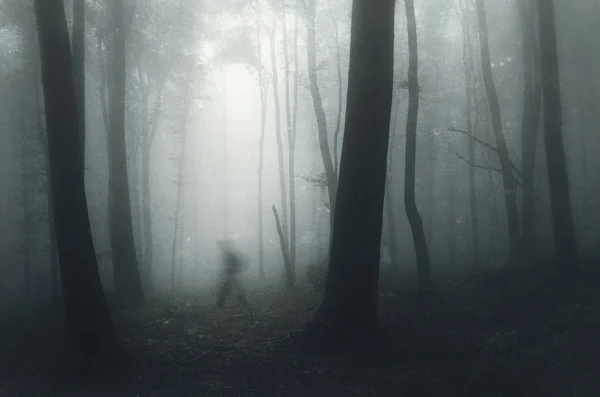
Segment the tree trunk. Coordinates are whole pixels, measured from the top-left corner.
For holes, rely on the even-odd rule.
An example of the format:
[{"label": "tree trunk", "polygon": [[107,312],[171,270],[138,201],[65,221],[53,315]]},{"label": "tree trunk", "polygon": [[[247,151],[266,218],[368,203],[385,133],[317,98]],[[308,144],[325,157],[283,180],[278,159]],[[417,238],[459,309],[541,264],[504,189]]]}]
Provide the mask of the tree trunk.
[{"label": "tree trunk", "polygon": [[295,274],[293,273],[292,266],[289,255],[289,251],[286,245],[286,241],[282,228],[277,210],[274,204],[272,210],[276,224],[276,228],[279,238],[282,257],[284,263],[284,267],[286,284],[286,288],[289,290],[293,290],[295,281]]},{"label": "tree trunk", "polygon": [[285,171],[283,147],[281,128],[281,114],[279,98],[279,86],[277,69],[276,46],[276,34],[277,22],[275,12],[273,16],[270,34],[270,48],[271,58],[273,94],[275,115],[275,129],[278,152],[279,174],[281,201],[281,219],[283,234],[287,241],[288,235],[288,229],[287,216],[288,212],[287,197],[287,193],[285,179]]},{"label": "tree trunk", "polygon": [[113,323],[103,292],[96,260],[91,232],[84,186],[84,170],[74,76],[64,5],[61,0],[36,0],[34,4],[40,48],[49,154],[52,198],[64,294],[67,325],[75,354],[82,369],[110,368],[121,361],[121,352]]},{"label": "tree trunk", "polygon": [[335,212],[337,188],[338,182],[330,151],[328,140],[327,126],[327,122],[325,113],[318,84],[316,54],[316,0],[307,0],[307,13],[306,17],[307,23],[307,58],[309,85],[311,95],[313,102],[313,107],[317,122],[319,142],[319,146],[326,176],[330,207],[330,235],[333,230],[333,216]]},{"label": "tree trunk", "polygon": [[394,169],[394,158],[396,131],[397,122],[400,104],[400,93],[397,89],[395,105],[393,110],[394,114],[390,132],[390,141],[388,151],[388,157],[387,172],[385,194],[385,204],[387,219],[389,239],[389,251],[391,264],[391,268],[397,272],[399,269],[399,264],[397,252],[395,215],[394,206],[394,202],[392,192]]},{"label": "tree trunk", "polygon": [[540,44],[543,97],[544,132],[546,155],[550,193],[551,209],[555,246],[561,269],[567,272],[571,272],[578,267],[578,251],[570,199],[567,167],[563,142],[563,128],[559,71],[554,6],[552,0],[537,0]]},{"label": "tree trunk", "polygon": [[376,338],[379,265],[388,149],[393,85],[394,19],[395,0],[372,2],[354,0],[352,7],[350,58],[347,110],[340,168],[339,188],[335,212],[326,289],[323,301],[309,329],[317,331],[319,339],[327,349],[344,349],[362,346]]},{"label": "tree trunk", "polygon": [[535,252],[536,242],[536,202],[534,184],[534,171],[536,158],[537,140],[541,108],[541,87],[539,79],[539,51],[536,38],[535,23],[535,13],[534,4],[530,1],[520,1],[520,7],[522,38],[523,72],[524,81],[521,126],[521,149],[523,185],[522,210],[522,247],[528,247],[522,251],[524,255],[530,255]]},{"label": "tree trunk", "polygon": [[260,37],[260,23],[256,22],[257,54],[257,69],[261,108],[261,125],[259,145],[258,186],[257,208],[258,210],[258,236],[259,280],[265,280],[264,263],[264,240],[263,217],[263,177],[264,155],[264,142],[266,126],[267,94],[267,84],[264,78],[264,68],[262,62],[262,49]]},{"label": "tree trunk", "polygon": [[[470,21],[467,15],[468,6],[466,4],[462,6],[463,20],[463,64],[465,71],[465,79],[466,107],[465,111],[467,132],[472,136],[476,136],[476,132],[473,127],[473,107],[474,77],[473,54],[471,43],[471,38]],[[468,139],[469,180],[469,198],[470,216],[471,232],[473,255],[473,266],[476,270],[480,267],[481,261],[479,237],[479,228],[477,212],[475,176],[475,141],[472,139]]]},{"label": "tree trunk", "polygon": [[[297,103],[297,75],[298,71],[297,58],[295,58],[294,84],[294,95],[293,114],[291,108],[291,102],[289,84],[289,76],[290,72],[289,67],[289,58],[286,15],[284,11],[282,18],[283,43],[284,47],[284,67],[285,77],[284,82],[285,86],[286,120],[288,147],[288,156],[290,200],[290,213],[289,256],[291,271],[295,278],[296,240],[295,175],[294,166],[295,164],[295,142]],[[294,37],[294,56],[297,57],[297,21],[296,21]]]},{"label": "tree trunk", "polygon": [[431,288],[431,268],[427,244],[422,220],[417,207],[415,199],[416,153],[416,139],[419,103],[418,64],[417,33],[416,21],[413,0],[405,0],[405,4],[407,24],[409,58],[408,81],[409,100],[406,127],[405,183],[404,188],[404,195],[406,214],[411,227],[415,248],[418,272],[418,283],[420,292],[428,292]]},{"label": "tree trunk", "polygon": [[[339,38],[338,23],[332,11],[332,20],[334,27],[335,48],[336,64],[337,90],[337,95],[338,105],[335,128],[333,136],[333,160],[335,173],[338,174],[338,165],[339,159],[338,152],[339,136],[341,128],[341,119],[343,107],[343,86],[340,49]],[[331,8],[331,1],[330,6]]]},{"label": "tree trunk", "polygon": [[496,89],[492,76],[486,16],[483,0],[476,0],[475,2],[479,28],[479,35],[481,58],[481,63],[484,83],[489,105],[492,121],[492,127],[502,171],[502,177],[508,225],[508,236],[510,256],[512,260],[516,260],[519,255],[519,226],[516,199],[516,193],[515,184],[512,172],[512,166],[503,130],[500,106]]},{"label": "tree trunk", "polygon": [[73,0],[73,13],[72,36],[72,47],[74,74],[78,105],[80,127],[79,131],[81,135],[81,141],[82,151],[84,155],[84,167],[85,165],[86,132],[85,125],[86,118],[85,115],[85,52],[85,0]]},{"label": "tree trunk", "polygon": [[112,5],[113,41],[111,69],[110,111],[109,116],[111,128],[108,133],[109,185],[109,213],[110,235],[115,291],[123,303],[137,305],[143,303],[143,294],[134,241],[131,211],[130,193],[128,185],[126,149],[125,142],[125,98],[126,76],[126,30],[123,0],[115,0]]}]

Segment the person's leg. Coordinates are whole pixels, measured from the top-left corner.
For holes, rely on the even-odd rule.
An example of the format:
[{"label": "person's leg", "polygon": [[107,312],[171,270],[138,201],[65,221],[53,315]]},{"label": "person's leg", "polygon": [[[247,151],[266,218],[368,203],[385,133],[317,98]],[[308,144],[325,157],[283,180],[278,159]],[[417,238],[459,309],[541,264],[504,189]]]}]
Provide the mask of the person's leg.
[{"label": "person's leg", "polygon": [[236,295],[238,302],[242,303],[243,304],[247,304],[247,299],[246,292],[241,281],[240,282],[239,278],[235,278]]},{"label": "person's leg", "polygon": [[223,307],[225,302],[226,297],[228,296],[231,290],[232,286],[232,281],[230,277],[225,277],[222,281],[218,291],[217,294],[217,307]]}]

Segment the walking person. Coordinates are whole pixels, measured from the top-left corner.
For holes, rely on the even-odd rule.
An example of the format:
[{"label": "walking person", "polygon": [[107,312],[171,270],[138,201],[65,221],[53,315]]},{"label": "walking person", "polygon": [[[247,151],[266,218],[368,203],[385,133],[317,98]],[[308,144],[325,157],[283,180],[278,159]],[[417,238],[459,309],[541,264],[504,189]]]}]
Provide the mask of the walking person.
[{"label": "walking person", "polygon": [[223,268],[217,294],[217,307],[222,308],[225,303],[225,299],[233,292],[234,292],[238,301],[243,304],[247,304],[247,299],[246,294],[239,276],[243,271],[245,266],[238,254],[234,251],[231,240],[221,240],[218,243],[222,256],[222,264]]}]

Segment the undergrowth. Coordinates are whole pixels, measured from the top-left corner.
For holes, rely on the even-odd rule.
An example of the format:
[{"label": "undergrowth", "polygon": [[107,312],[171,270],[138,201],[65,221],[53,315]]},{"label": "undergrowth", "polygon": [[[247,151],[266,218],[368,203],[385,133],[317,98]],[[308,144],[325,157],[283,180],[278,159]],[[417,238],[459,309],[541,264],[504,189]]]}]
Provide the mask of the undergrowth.
[{"label": "undergrowth", "polygon": [[68,360],[60,316],[49,311],[37,312],[37,318],[23,316],[4,321],[2,333],[0,396],[272,396],[351,396],[355,395],[452,397],[457,396],[600,396],[600,269],[593,268],[566,289],[555,275],[532,272],[516,275],[507,271],[497,271],[476,277],[452,277],[437,281],[435,295],[424,301],[413,289],[411,280],[399,280],[393,287],[380,290],[380,324],[389,345],[382,351],[322,356],[312,354],[292,342],[318,308],[321,293],[306,285],[292,293],[272,285],[251,288],[249,305],[245,307],[231,302],[222,310],[215,309],[214,296],[207,292],[188,293],[152,298],[139,310],[112,310],[121,338],[132,359],[126,368],[108,376],[78,382],[64,377],[64,365]]}]

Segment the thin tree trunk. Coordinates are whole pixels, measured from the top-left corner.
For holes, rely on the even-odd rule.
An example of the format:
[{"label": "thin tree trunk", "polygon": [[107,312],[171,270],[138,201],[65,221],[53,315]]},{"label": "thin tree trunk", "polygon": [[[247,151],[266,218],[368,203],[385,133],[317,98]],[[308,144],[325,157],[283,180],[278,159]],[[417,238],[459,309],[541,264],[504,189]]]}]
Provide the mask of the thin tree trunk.
[{"label": "thin tree trunk", "polygon": [[343,95],[341,59],[339,39],[338,24],[337,20],[331,8],[331,1],[329,1],[329,5],[334,29],[336,65],[337,89],[337,95],[338,105],[336,121],[333,137],[333,160],[335,173],[338,174],[338,165],[339,159],[338,150],[339,138],[341,127],[341,120],[343,104]]},{"label": "thin tree trunk", "polygon": [[286,279],[286,288],[289,290],[293,290],[295,281],[295,274],[293,273],[292,266],[289,255],[289,251],[286,245],[286,241],[283,232],[278,213],[274,204],[272,210],[274,217],[279,238],[281,251],[284,264],[284,268]]},{"label": "thin tree trunk", "polygon": [[[465,86],[466,100],[465,111],[467,132],[471,135],[476,136],[476,132],[473,127],[473,91],[474,78],[473,53],[471,45],[471,39],[470,21],[467,15],[468,5],[466,3],[462,6],[463,20],[463,64],[465,71]],[[479,228],[477,212],[475,177],[475,147],[475,143],[473,139],[468,139],[468,145],[469,173],[469,200],[470,216],[471,232],[473,255],[473,266],[475,269],[479,268],[481,261],[479,235]]]},{"label": "thin tree trunk", "polygon": [[546,153],[546,159],[550,192],[551,209],[555,246],[561,269],[568,273],[572,271],[578,267],[579,257],[571,206],[567,168],[563,140],[563,128],[559,68],[555,20],[554,5],[552,0],[537,0],[543,95],[544,133]]},{"label": "thin tree trunk", "polygon": [[224,68],[220,70],[221,75],[222,97],[220,102],[222,107],[223,129],[221,135],[223,140],[222,149],[223,157],[222,155],[223,187],[223,200],[222,207],[223,211],[222,215],[223,229],[223,239],[229,239],[229,174],[228,167],[229,169],[228,146],[228,123],[227,100],[227,84],[226,71]]},{"label": "thin tree trunk", "polygon": [[400,105],[400,94],[398,89],[396,92],[396,99],[393,110],[393,122],[391,123],[390,138],[390,142],[388,150],[388,157],[387,172],[385,192],[385,204],[387,219],[389,239],[390,240],[388,245],[391,263],[391,268],[397,272],[399,269],[399,264],[397,252],[395,215],[394,206],[393,194],[392,190],[394,170],[394,157],[395,147],[396,129]]},{"label": "thin tree trunk", "polygon": [[143,294],[133,234],[132,223],[130,194],[128,182],[127,160],[125,142],[125,98],[126,76],[126,30],[123,0],[115,0],[112,5],[113,41],[110,107],[109,117],[111,127],[108,134],[109,184],[109,215],[111,248],[113,263],[113,272],[116,293],[125,304],[140,305],[143,301]]},{"label": "thin tree trunk", "polygon": [[523,185],[522,210],[522,246],[528,248],[522,253],[529,256],[535,252],[536,242],[536,202],[534,184],[534,173],[541,106],[541,87],[539,79],[539,50],[536,40],[535,21],[536,23],[534,4],[530,1],[520,1],[520,7],[522,38],[523,72],[524,82],[521,127],[521,149]]},{"label": "thin tree trunk", "polygon": [[475,0],[479,29],[479,35],[481,58],[481,64],[484,83],[489,105],[492,121],[492,129],[494,136],[501,166],[504,193],[508,225],[508,236],[510,256],[512,260],[516,260],[520,254],[519,245],[519,226],[516,199],[516,193],[515,184],[512,172],[512,166],[503,129],[500,106],[496,89],[492,76],[486,16],[483,0]]},{"label": "thin tree trunk", "polygon": [[316,0],[307,0],[307,13],[306,17],[307,25],[307,58],[309,85],[311,95],[313,102],[313,107],[317,122],[319,145],[325,171],[330,205],[330,234],[332,233],[333,217],[335,210],[337,187],[337,175],[333,163],[328,142],[327,121],[318,84],[316,54]]},{"label": "thin tree trunk", "polygon": [[84,183],[84,161],[81,149],[75,82],[64,5],[61,0],[36,0],[34,4],[40,48],[42,74],[50,166],[50,177],[59,257],[63,283],[67,326],[74,353],[82,370],[91,370],[99,367],[110,368],[122,361],[122,353],[103,291],[98,270],[88,214]]},{"label": "thin tree trunk", "polygon": [[416,139],[419,103],[418,63],[417,32],[414,4],[413,0],[405,0],[405,5],[407,25],[409,59],[408,82],[409,100],[406,127],[405,183],[404,190],[405,209],[411,228],[416,253],[419,289],[422,292],[428,292],[431,288],[431,268],[427,244],[422,220],[417,207],[415,199],[416,153]]},{"label": "thin tree trunk", "polygon": [[72,36],[72,51],[73,57],[75,82],[77,94],[78,106],[78,110],[80,114],[80,129],[82,150],[84,154],[84,167],[85,165],[86,131],[85,126],[86,121],[85,112],[86,107],[85,104],[85,28],[85,0],[73,0],[73,13]]},{"label": "thin tree trunk", "polygon": [[288,235],[288,229],[287,216],[288,212],[287,197],[287,193],[285,179],[285,171],[283,147],[283,142],[281,130],[281,114],[279,98],[279,87],[277,67],[276,48],[276,38],[277,20],[274,12],[273,16],[270,34],[270,49],[271,56],[273,96],[274,100],[275,118],[275,129],[278,152],[279,176],[281,200],[281,219],[283,234],[287,241]]},{"label": "thin tree trunk", "polygon": [[258,211],[258,237],[259,277],[260,281],[265,279],[264,262],[264,240],[263,217],[263,177],[264,155],[264,142],[266,126],[267,94],[267,83],[263,77],[265,72],[262,62],[262,49],[260,37],[260,23],[256,21],[257,56],[257,69],[261,108],[261,128],[259,144],[258,187],[257,207]]},{"label": "thin tree trunk", "polygon": [[[288,156],[290,200],[290,207],[289,256],[291,271],[295,279],[296,239],[295,185],[295,173],[294,169],[295,161],[295,135],[297,103],[297,86],[294,86],[294,104],[291,105],[290,91],[289,86],[289,57],[287,27],[287,16],[283,11],[282,20],[283,43],[284,49],[284,67],[285,77],[284,81],[285,87],[286,121],[288,145]],[[294,56],[297,56],[297,20],[296,22],[294,36]],[[297,84],[297,59],[295,58],[294,84]],[[291,108],[293,105],[293,115]]]}]

